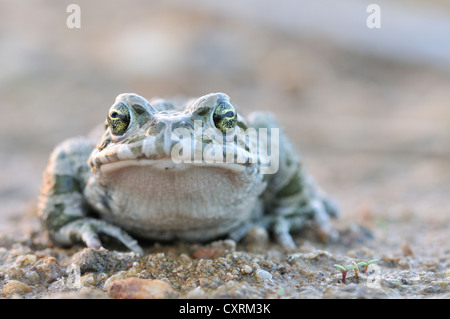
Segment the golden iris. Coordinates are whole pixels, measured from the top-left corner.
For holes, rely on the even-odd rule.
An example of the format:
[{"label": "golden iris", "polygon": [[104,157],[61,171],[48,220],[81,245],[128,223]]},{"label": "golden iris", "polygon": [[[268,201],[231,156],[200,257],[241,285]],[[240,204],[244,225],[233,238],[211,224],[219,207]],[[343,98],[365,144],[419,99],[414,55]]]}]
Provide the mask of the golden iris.
[{"label": "golden iris", "polygon": [[109,112],[108,117],[108,124],[111,130],[114,135],[120,135],[124,134],[129,126],[130,122],[130,113],[129,109],[124,103],[119,103],[112,106]]},{"label": "golden iris", "polygon": [[215,109],[213,114],[213,118],[214,124],[222,133],[226,133],[227,129],[232,129],[236,126],[237,120],[237,116],[236,112],[234,108],[230,103],[226,102],[220,102]]}]

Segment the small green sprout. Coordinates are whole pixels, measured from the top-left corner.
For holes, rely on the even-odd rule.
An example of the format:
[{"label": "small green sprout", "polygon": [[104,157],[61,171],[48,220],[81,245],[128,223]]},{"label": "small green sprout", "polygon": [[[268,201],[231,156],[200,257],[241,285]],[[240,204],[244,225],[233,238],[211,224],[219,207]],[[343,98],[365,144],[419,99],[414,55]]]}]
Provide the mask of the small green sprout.
[{"label": "small green sprout", "polygon": [[334,267],[338,269],[342,272],[342,283],[345,283],[345,281],[348,271],[353,269],[355,271],[355,275],[358,279],[359,277],[359,271],[361,267],[363,272],[365,274],[367,274],[368,269],[369,265],[375,263],[379,261],[378,259],[375,259],[368,262],[361,262],[357,263],[353,261],[351,265],[347,265],[346,267],[343,266],[335,263]]},{"label": "small green sprout", "polygon": [[353,265],[348,265],[345,267],[341,266],[343,265],[335,264],[334,266],[342,272],[342,282],[345,283],[345,279],[348,271],[352,269],[357,269],[357,267]]},{"label": "small green sprout", "polygon": [[373,259],[375,260],[372,260],[368,262],[361,262],[357,264],[357,266],[358,268],[363,267],[363,270],[364,274],[367,274],[368,269],[369,265],[375,263],[379,261],[378,259]]},{"label": "small green sprout", "polygon": [[355,273],[356,278],[360,279],[359,278],[359,268],[355,261],[352,261],[352,264],[355,268],[354,267]]}]

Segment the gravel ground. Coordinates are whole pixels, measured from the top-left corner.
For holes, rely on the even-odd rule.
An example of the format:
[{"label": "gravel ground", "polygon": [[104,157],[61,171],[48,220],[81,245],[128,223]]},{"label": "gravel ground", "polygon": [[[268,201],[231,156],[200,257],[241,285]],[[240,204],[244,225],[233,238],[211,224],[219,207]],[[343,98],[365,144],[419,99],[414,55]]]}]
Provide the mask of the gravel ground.
[{"label": "gravel ground", "polygon": [[[82,28],[75,31],[65,26],[67,1],[0,2],[0,11],[9,13],[0,20],[0,58],[2,69],[0,77],[0,101],[2,116],[0,148],[0,298],[367,298],[450,298],[449,232],[450,226],[448,195],[450,191],[450,75],[445,69],[373,55],[339,45],[323,34],[297,35],[263,22],[234,17],[205,7],[172,6],[170,2],[119,1],[114,5],[94,5],[87,1],[78,1],[82,9]],[[288,251],[275,244],[263,229],[255,229],[240,243],[224,240],[203,244],[141,242],[146,254],[141,256],[128,252],[116,242],[105,239],[105,249],[93,250],[78,246],[63,248],[52,245],[36,216],[36,201],[44,168],[50,152],[57,143],[69,137],[84,134],[102,121],[116,94],[131,91],[146,96],[194,96],[216,91],[227,92],[243,113],[258,109],[273,111],[301,151],[306,166],[326,191],[338,201],[342,209],[341,218],[332,222],[341,235],[337,242],[325,244],[320,242],[311,228],[296,235],[297,248]],[[345,282],[335,264],[348,265],[374,259],[380,260],[369,266],[368,274],[348,272]]]}]

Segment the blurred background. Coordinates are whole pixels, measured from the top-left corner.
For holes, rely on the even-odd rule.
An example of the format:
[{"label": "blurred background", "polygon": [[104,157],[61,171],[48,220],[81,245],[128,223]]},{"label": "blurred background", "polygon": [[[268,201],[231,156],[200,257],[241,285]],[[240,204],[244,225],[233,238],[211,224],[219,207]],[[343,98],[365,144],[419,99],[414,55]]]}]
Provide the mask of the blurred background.
[{"label": "blurred background", "polygon": [[[426,241],[437,244],[446,242],[450,221],[449,195],[450,191],[450,3],[446,1],[404,0],[376,1],[380,8],[380,28],[367,28],[367,6],[375,1],[354,0],[216,1],[207,0],[99,1],[0,0],[0,232],[20,231],[34,213],[42,175],[51,150],[66,138],[87,133],[96,125],[104,121],[107,111],[117,95],[124,92],[135,92],[147,98],[197,96],[219,91],[227,93],[242,113],[246,114],[254,110],[272,110],[300,150],[306,166],[326,191],[333,195],[342,207],[342,224],[350,220],[392,230],[403,229],[404,233],[391,232],[393,240],[402,235],[412,243]],[[81,11],[80,28],[69,29],[66,22],[71,14],[66,11],[70,3],[78,4]]]}]

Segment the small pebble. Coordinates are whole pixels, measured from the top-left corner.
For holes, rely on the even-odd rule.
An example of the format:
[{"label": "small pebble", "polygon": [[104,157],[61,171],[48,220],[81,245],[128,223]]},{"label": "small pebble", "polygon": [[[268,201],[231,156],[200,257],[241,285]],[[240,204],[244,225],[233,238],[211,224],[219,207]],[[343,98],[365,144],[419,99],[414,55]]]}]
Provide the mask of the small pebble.
[{"label": "small pebble", "polygon": [[95,286],[96,281],[95,277],[93,273],[88,273],[84,275],[80,278],[81,285],[85,287],[94,286]]},{"label": "small pebble", "polygon": [[119,271],[121,272],[118,272],[107,279],[105,281],[104,286],[104,290],[108,291],[114,282],[118,280],[122,280],[128,278],[127,275],[128,274],[124,271]]},{"label": "small pebble", "polygon": [[6,298],[10,297],[14,294],[23,294],[27,293],[31,291],[31,288],[27,285],[19,281],[13,280],[4,285],[2,288],[2,296]]},{"label": "small pebble", "polygon": [[153,279],[142,279],[132,277],[134,278],[120,279],[115,281],[109,286],[108,293],[111,297],[121,299],[163,299],[175,297],[176,293],[172,287],[167,283],[161,280]]},{"label": "small pebble", "polygon": [[272,275],[268,272],[264,270],[260,269],[259,269],[255,271],[255,275],[254,275],[257,280],[262,281],[267,281],[272,279]]},{"label": "small pebble", "polygon": [[17,257],[15,262],[17,265],[17,266],[21,268],[26,266],[34,264],[37,260],[37,259],[36,255],[28,254],[24,255],[21,255]]},{"label": "small pebble", "polygon": [[55,258],[51,257],[45,257],[40,259],[35,263],[34,268],[42,277],[46,283],[50,283],[64,276],[64,272]]},{"label": "small pebble", "polygon": [[79,266],[82,275],[87,272],[103,272],[115,267],[112,266],[116,263],[116,259],[107,249],[98,249],[86,248],[81,251],[73,255],[71,262]]},{"label": "small pebble", "polygon": [[252,267],[251,267],[248,265],[244,265],[241,269],[241,273],[244,274],[251,274],[253,270]]},{"label": "small pebble", "polygon": [[23,280],[24,278],[26,282],[30,284],[36,284],[42,281],[42,279],[38,272],[34,270],[30,270],[23,275]]},{"label": "small pebble", "polygon": [[208,293],[204,291],[201,287],[200,288],[199,286],[194,289],[190,290],[186,295],[186,298],[189,299],[205,299],[208,297]]}]

